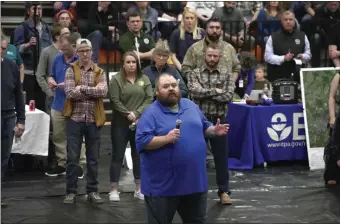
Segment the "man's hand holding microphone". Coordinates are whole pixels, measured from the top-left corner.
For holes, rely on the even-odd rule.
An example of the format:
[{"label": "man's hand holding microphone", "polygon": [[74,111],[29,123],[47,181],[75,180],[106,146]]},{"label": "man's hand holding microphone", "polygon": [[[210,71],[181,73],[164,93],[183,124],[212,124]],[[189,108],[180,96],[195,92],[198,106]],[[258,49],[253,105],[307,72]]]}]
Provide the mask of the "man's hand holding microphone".
[{"label": "man's hand holding microphone", "polygon": [[176,123],[176,128],[170,131],[166,136],[167,142],[170,143],[175,143],[180,137],[180,127],[182,122],[181,120],[177,120]]}]

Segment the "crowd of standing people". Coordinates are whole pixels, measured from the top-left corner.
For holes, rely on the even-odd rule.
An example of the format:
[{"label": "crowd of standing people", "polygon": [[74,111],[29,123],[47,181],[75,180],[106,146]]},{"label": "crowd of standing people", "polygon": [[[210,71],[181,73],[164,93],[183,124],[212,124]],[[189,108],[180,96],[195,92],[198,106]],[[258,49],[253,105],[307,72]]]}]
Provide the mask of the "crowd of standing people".
[{"label": "crowd of standing people", "polygon": [[[306,14],[297,16],[293,11],[302,6],[294,4],[290,8],[278,2],[269,2],[265,8],[256,3],[249,5],[244,2],[214,2],[210,8],[202,2],[188,2],[183,10],[170,12],[176,3],[167,7],[159,2],[155,10],[146,2],[138,2],[123,15],[126,22],[126,29],[109,24],[121,16],[116,5],[110,2],[91,3],[88,16],[78,12],[76,26],[72,21],[75,16],[74,11],[84,10],[81,2],[56,2],[54,6],[60,11],[56,16],[57,22],[50,28],[42,19],[42,4],[27,2],[25,6],[25,22],[19,25],[14,34],[13,41],[14,49],[2,35],[0,43],[6,42],[6,48],[2,48],[2,82],[2,180],[6,171],[14,132],[15,136],[21,136],[25,128],[25,103],[35,99],[37,108],[50,114],[52,123],[52,139],[56,160],[45,174],[52,177],[66,174],[66,195],[63,202],[68,205],[76,202],[78,179],[86,176],[86,191],[88,200],[97,205],[104,202],[98,191],[98,179],[100,132],[106,121],[104,98],[109,97],[112,107],[111,133],[112,155],[110,170],[110,201],[120,201],[118,189],[121,169],[127,144],[130,143],[133,163],[133,173],[136,186],[134,197],[145,201],[149,223],[170,223],[177,210],[184,222],[204,223],[208,188],[207,183],[206,168],[212,165],[216,170],[217,194],[221,203],[227,205],[233,204],[230,196],[228,162],[228,105],[236,97],[247,99],[252,91],[279,79],[293,79],[299,83],[298,73],[295,68],[295,60],[301,60],[304,65],[308,65],[313,56],[307,33],[298,29],[298,20],[308,20],[308,15],[317,14],[319,7],[305,4]],[[250,23],[260,18],[272,19],[278,17],[279,27],[274,34],[259,25],[259,32],[263,32],[264,57],[267,65],[259,64],[249,52],[237,53],[236,49],[243,47],[249,51],[253,48],[253,38],[244,38]],[[120,71],[109,80],[104,70],[98,66],[99,51],[102,46],[118,46],[123,54]],[[160,34],[156,27],[158,16],[173,21],[180,21],[179,27],[168,36],[156,41]],[[330,36],[329,53],[335,66],[339,60],[337,31],[333,31]],[[330,2],[322,6],[325,11],[333,15],[339,11],[339,3]],[[248,26],[226,27],[228,21],[237,19]],[[27,93],[27,102],[22,101],[22,87]],[[143,21],[149,22],[149,26],[143,26]]]}]

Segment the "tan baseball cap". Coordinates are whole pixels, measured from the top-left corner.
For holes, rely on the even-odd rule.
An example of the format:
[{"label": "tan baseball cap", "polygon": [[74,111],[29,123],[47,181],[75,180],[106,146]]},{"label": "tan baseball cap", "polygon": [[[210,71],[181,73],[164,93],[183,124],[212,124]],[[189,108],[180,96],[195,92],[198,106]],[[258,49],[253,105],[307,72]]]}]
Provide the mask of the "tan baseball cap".
[{"label": "tan baseball cap", "polygon": [[77,51],[82,48],[88,48],[92,49],[92,45],[90,41],[87,39],[78,39],[76,45],[76,49]]}]

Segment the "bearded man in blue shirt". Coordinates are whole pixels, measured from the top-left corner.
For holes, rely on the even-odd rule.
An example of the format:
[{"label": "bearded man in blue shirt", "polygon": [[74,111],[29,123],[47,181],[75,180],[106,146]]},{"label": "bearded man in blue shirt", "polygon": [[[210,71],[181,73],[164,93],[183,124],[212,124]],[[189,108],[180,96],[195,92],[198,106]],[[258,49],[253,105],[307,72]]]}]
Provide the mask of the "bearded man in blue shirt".
[{"label": "bearded man in blue shirt", "polygon": [[[207,193],[208,187],[206,169],[206,146],[205,137],[210,137],[226,135],[230,126],[226,124],[221,125],[219,119],[215,126],[207,120],[197,105],[187,99],[181,99],[181,96],[178,84],[174,77],[168,74],[162,74],[155,80],[155,87],[157,100],[144,111],[137,125],[136,140],[136,146],[141,158],[141,191],[145,195],[148,223],[158,223],[167,224],[172,222],[175,212],[178,212],[184,223],[205,223],[207,201]],[[175,125],[181,123],[181,125]]]}]

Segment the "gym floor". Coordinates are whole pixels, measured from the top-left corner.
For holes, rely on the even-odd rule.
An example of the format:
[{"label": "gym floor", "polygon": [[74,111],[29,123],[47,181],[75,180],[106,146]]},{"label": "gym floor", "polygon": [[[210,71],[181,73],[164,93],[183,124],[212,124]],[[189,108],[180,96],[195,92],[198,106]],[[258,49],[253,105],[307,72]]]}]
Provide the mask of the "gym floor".
[{"label": "gym floor", "polygon": [[[338,188],[325,188],[321,171],[309,171],[306,164],[290,164],[269,164],[267,168],[256,168],[250,171],[230,171],[231,178],[230,183],[232,194],[233,206],[220,206],[216,193],[215,174],[213,170],[208,170],[209,190],[207,217],[207,223],[340,223],[340,192]],[[1,223],[146,223],[146,215],[143,201],[133,198],[134,185],[132,171],[123,168],[120,185],[121,197],[121,202],[109,203],[108,194],[110,188],[109,177],[110,150],[109,127],[104,127],[102,135],[102,145],[99,174],[99,187],[101,195],[106,201],[103,205],[92,205],[85,200],[85,179],[78,181],[79,194],[75,205],[66,205],[62,203],[65,192],[65,177],[46,177],[42,171],[17,172],[9,176],[2,186],[1,198],[9,205],[1,210]],[[181,223],[180,217],[176,215],[172,223]]]}]

